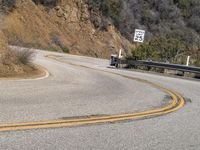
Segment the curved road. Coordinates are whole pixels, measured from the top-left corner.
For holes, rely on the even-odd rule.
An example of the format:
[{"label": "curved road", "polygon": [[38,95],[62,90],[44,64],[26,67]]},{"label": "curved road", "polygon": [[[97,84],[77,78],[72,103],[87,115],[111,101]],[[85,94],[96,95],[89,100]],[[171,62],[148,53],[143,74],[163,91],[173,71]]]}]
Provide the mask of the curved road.
[{"label": "curved road", "polygon": [[[104,71],[107,71],[136,78],[144,79],[171,89],[181,93],[185,98],[187,102],[183,108],[177,111],[164,116],[125,122],[121,122],[109,124],[71,127],[40,129],[16,131],[0,132],[0,149],[15,149],[19,150],[32,149],[46,149],[50,150],[61,149],[119,149],[137,149],[149,149],[153,150],[162,149],[178,149],[182,150],[197,149],[200,147],[200,116],[200,104],[199,100],[200,92],[200,83],[197,81],[192,81],[136,72],[107,68],[109,62],[106,60],[77,56],[60,54],[51,52],[37,51],[36,63],[45,67],[50,73],[50,77],[39,80],[0,80],[0,124],[27,122],[33,122],[74,118],[83,118],[80,116],[100,116],[138,112],[168,106],[171,102],[170,97],[164,92],[145,83],[132,80],[113,74]],[[57,60],[49,58],[54,56]]]}]

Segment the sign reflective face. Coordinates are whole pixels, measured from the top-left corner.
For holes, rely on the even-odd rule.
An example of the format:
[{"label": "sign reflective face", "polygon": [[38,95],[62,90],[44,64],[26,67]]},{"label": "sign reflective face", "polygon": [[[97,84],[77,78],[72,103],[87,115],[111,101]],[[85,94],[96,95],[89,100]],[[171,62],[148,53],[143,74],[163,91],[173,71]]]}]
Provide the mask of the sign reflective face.
[{"label": "sign reflective face", "polygon": [[138,42],[143,43],[144,41],[145,34],[145,30],[141,30],[137,29],[136,28],[134,38],[134,42]]}]

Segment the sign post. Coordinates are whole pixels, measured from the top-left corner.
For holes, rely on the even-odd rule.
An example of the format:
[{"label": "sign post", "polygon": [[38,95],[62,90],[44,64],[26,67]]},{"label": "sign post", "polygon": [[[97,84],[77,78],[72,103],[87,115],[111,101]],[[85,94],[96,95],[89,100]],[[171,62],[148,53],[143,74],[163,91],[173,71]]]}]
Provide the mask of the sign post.
[{"label": "sign post", "polygon": [[145,30],[136,29],[135,32],[134,36],[134,40],[132,41],[142,43],[144,42],[145,33]]}]

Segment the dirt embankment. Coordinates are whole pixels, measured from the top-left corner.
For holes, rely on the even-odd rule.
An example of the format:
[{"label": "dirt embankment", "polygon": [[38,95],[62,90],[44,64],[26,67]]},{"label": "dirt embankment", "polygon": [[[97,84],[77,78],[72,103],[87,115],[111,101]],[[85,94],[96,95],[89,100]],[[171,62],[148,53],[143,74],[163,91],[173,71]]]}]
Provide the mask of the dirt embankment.
[{"label": "dirt embankment", "polygon": [[23,64],[20,60],[19,58],[14,51],[12,51],[7,47],[7,43],[5,38],[1,31],[0,33],[0,78],[9,78],[7,77],[16,78],[29,78],[43,76],[44,74],[44,72],[43,71],[39,69],[35,66],[31,64]]},{"label": "dirt embankment", "polygon": [[[4,35],[2,31],[0,29],[0,78],[17,77],[24,78],[35,77],[43,75],[43,72],[41,71],[31,64],[23,64],[20,59],[16,52],[11,50],[10,50],[8,46],[7,39]],[[3,17],[2,15],[0,18],[0,24],[1,24],[0,28],[2,28],[4,26]]]},{"label": "dirt embankment", "polygon": [[110,24],[106,29],[102,30],[96,29],[90,19],[90,14],[88,6],[85,2],[85,0],[61,0],[54,6],[50,7],[40,3],[36,4],[31,0],[17,0],[15,7],[11,13],[5,18],[5,22],[6,26],[3,30],[5,35],[8,39],[9,44],[21,46],[30,47],[41,48],[49,50],[56,50],[68,52],[74,54],[87,55],[95,57],[109,58],[110,54],[117,51],[125,45],[131,44],[124,38],[120,34],[115,28],[115,27]]}]

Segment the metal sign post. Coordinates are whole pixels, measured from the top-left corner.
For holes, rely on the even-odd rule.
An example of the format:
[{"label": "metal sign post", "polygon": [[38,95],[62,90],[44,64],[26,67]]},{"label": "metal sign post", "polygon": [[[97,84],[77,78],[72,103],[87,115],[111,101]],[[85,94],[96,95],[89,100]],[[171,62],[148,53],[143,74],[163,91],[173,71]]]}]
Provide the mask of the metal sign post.
[{"label": "metal sign post", "polygon": [[144,42],[145,34],[145,30],[136,29],[135,31],[134,40],[132,41],[142,43]]}]

